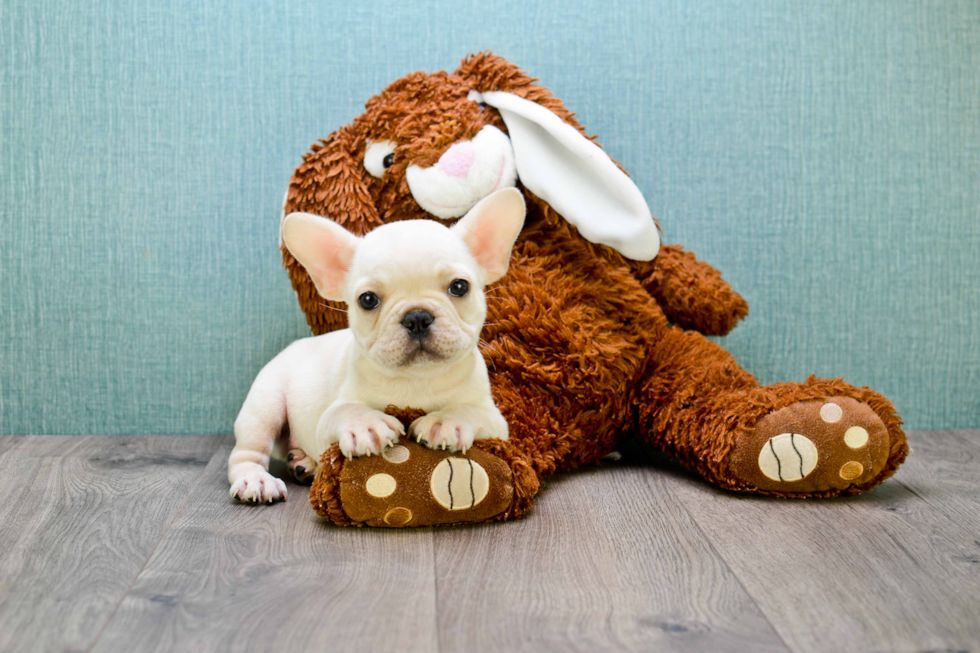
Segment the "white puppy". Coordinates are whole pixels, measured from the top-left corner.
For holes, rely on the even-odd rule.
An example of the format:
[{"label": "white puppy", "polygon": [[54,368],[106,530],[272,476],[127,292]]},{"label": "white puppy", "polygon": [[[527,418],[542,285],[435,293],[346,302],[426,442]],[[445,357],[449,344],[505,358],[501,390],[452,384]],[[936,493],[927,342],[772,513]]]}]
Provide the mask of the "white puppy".
[{"label": "white puppy", "polygon": [[295,342],[266,365],[258,375],[235,422],[236,445],[228,461],[232,497],[251,502],[272,502],[286,498],[285,483],[267,472],[271,456],[300,448],[314,462],[335,442],[346,457],[378,454],[405,434],[400,422],[383,412],[388,405],[421,409],[428,414],[412,422],[408,431],[428,447],[464,451],[478,438],[508,438],[507,423],[493,402],[486,367],[478,348],[479,336],[487,313],[483,288],[506,274],[512,247],[524,223],[525,207],[521,193],[511,187],[487,196],[451,228],[430,220],[411,220],[384,224],[360,239],[330,220],[308,214],[292,213],[283,221],[282,238],[287,248],[309,273],[322,297],[347,303],[349,328]]}]

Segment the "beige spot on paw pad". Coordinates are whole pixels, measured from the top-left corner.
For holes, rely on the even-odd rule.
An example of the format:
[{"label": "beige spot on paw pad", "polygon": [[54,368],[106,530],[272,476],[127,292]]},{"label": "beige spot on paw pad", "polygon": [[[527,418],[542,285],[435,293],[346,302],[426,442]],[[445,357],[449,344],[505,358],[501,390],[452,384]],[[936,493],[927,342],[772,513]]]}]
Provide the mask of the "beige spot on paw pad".
[{"label": "beige spot on paw pad", "polygon": [[388,448],[382,453],[382,457],[386,460],[392,463],[398,464],[406,462],[410,456],[410,452],[407,447],[400,445],[395,445]]},{"label": "beige spot on paw pad", "polygon": [[842,466],[839,472],[841,478],[849,481],[858,478],[864,472],[864,468],[862,464],[856,461],[849,461]]},{"label": "beige spot on paw pad", "polygon": [[441,461],[433,471],[430,481],[430,489],[433,496],[440,505],[449,510],[462,510],[471,508],[479,504],[487,496],[489,489],[489,477],[481,465],[467,458],[451,457]]},{"label": "beige spot on paw pad", "polygon": [[814,443],[808,438],[800,434],[784,433],[769,439],[760,452],[758,462],[760,471],[771,480],[787,482],[801,480],[811,473],[818,463],[818,452]]},{"label": "beige spot on paw pad", "polygon": [[375,497],[381,498],[389,496],[394,493],[397,486],[397,481],[391,475],[381,473],[375,474],[368,478],[365,484],[365,488],[368,494]]},{"label": "beige spot on paw pad", "polygon": [[846,430],[844,437],[844,441],[847,446],[852,449],[859,449],[867,445],[869,438],[869,434],[867,430],[860,426],[852,426]]},{"label": "beige spot on paw pad", "polygon": [[820,410],[820,416],[823,421],[827,423],[836,423],[843,417],[843,409],[837,404],[828,402],[823,405]]},{"label": "beige spot on paw pad", "polygon": [[413,519],[413,513],[409,509],[402,507],[397,507],[388,511],[383,518],[384,523],[390,526],[405,526]]}]

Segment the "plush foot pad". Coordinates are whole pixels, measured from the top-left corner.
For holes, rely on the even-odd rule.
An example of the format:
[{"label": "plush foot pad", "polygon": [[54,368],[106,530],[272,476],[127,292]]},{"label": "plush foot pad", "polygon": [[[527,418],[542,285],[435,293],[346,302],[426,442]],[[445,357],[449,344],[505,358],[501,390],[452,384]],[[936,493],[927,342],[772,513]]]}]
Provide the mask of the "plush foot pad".
[{"label": "plush foot pad", "polygon": [[478,448],[471,449],[465,454],[430,449],[404,437],[400,443],[387,448],[381,456],[359,457],[344,462],[340,475],[340,497],[344,512],[353,521],[376,527],[401,527],[485,521],[507,509],[513,500],[513,485],[511,469],[503,460]]},{"label": "plush foot pad", "polygon": [[761,490],[791,494],[832,492],[866,484],[874,479],[886,465],[889,452],[889,435],[883,422],[868,405],[848,397],[832,397],[825,401],[805,401],[796,403],[771,413],[760,420],[753,431],[740,439],[731,453],[732,470],[739,479]]},{"label": "plush foot pad", "polygon": [[312,483],[315,476],[316,466],[316,462],[305,453],[302,449],[294,448],[289,451],[287,455],[287,466],[294,478],[298,483],[308,485]]}]

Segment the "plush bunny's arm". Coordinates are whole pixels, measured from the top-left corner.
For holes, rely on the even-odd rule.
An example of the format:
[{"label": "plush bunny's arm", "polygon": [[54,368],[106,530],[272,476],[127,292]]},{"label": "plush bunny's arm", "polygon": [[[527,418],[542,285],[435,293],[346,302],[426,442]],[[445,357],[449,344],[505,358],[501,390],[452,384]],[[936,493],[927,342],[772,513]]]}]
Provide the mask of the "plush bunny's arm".
[{"label": "plush bunny's arm", "polygon": [[668,318],[679,326],[698,331],[706,335],[726,335],[748,312],[748,304],[721,276],[720,272],[707,263],[697,260],[693,253],[684,251],[680,245],[663,245],[656,259],[649,262],[629,261],[634,275],[663,309]]}]

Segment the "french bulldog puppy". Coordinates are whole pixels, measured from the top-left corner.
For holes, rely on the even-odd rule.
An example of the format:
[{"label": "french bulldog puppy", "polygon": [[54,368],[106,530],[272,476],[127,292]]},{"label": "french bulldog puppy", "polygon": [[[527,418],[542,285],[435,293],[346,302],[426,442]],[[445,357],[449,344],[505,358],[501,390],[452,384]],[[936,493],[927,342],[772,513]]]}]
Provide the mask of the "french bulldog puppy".
[{"label": "french bulldog puppy", "polygon": [[268,473],[270,457],[301,456],[307,469],[294,470],[309,474],[326,449],[336,443],[346,457],[379,454],[406,433],[400,421],[382,412],[390,405],[420,409],[427,413],[409,426],[409,433],[426,446],[465,452],[476,439],[508,437],[508,425],[492,399],[486,365],[477,345],[486,315],[485,286],[505,276],[512,247],[524,224],[525,206],[521,192],[510,187],[485,197],[451,228],[430,220],[409,220],[385,224],[359,238],[328,219],[304,213],[291,213],[282,223],[282,242],[310,274],[322,298],[347,303],[349,328],[294,342],[263,368],[255,380],[234,425],[236,443],[228,462],[231,497],[251,503],[270,503],[287,498],[285,483]]}]

